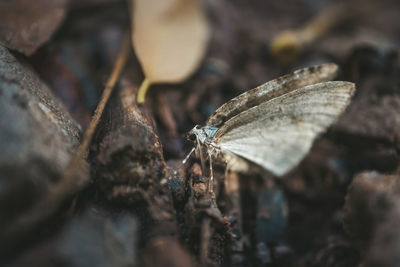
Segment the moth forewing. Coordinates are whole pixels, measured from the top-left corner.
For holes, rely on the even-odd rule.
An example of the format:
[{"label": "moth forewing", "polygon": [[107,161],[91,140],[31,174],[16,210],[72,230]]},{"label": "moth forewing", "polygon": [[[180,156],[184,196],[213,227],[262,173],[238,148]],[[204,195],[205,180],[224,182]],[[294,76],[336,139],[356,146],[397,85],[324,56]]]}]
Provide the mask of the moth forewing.
[{"label": "moth forewing", "polygon": [[224,123],[213,136],[212,141],[220,150],[223,154],[239,156],[259,165],[280,177],[297,165],[310,149],[315,138],[333,123],[344,110],[349,103],[355,89],[354,83],[336,81],[316,84],[297,89],[257,105],[238,114]]},{"label": "moth forewing", "polygon": [[193,128],[190,132],[195,138],[197,154],[200,154],[203,170],[205,171],[205,163],[208,157],[211,168],[212,158],[223,159],[230,170],[249,172],[249,162],[255,163],[250,168],[256,165],[278,176],[284,175],[301,161],[310,149],[315,138],[329,127],[340,115],[349,103],[355,89],[354,84],[340,81],[326,82],[335,77],[338,67],[334,64],[325,64],[299,70],[266,83],[234,98],[217,109],[207,122],[206,126]]},{"label": "moth forewing", "polygon": [[298,70],[290,74],[285,75],[261,85],[238,96],[225,103],[220,107],[211,115],[206,124],[218,127],[231,118],[244,111],[250,108],[258,105],[271,99],[290,92],[296,89],[317,83],[332,80],[336,75],[338,70],[338,66],[332,63],[324,64]]}]

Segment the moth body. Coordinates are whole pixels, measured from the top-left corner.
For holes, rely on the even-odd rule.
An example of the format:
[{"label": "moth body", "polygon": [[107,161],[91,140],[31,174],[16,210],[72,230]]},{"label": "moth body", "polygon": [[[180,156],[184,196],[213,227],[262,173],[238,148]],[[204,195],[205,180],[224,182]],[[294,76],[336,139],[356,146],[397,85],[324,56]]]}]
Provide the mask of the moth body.
[{"label": "moth body", "polygon": [[193,139],[192,141],[194,141],[194,139],[192,138],[190,138],[190,136],[194,136],[196,139],[196,141],[203,145],[208,145],[212,143],[212,139],[218,129],[217,127],[211,126],[209,126],[201,127],[197,125],[187,134],[189,135],[189,139]]}]

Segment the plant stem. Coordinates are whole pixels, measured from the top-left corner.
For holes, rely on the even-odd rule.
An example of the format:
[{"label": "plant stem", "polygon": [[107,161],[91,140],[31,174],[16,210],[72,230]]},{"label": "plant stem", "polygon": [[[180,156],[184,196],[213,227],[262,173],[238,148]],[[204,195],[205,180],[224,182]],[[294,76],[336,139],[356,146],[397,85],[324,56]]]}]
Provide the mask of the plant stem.
[{"label": "plant stem", "polygon": [[137,98],[137,103],[139,104],[143,104],[145,101],[145,97],[149,87],[151,85],[148,79],[146,78],[145,78],[142,83],[138,91]]}]

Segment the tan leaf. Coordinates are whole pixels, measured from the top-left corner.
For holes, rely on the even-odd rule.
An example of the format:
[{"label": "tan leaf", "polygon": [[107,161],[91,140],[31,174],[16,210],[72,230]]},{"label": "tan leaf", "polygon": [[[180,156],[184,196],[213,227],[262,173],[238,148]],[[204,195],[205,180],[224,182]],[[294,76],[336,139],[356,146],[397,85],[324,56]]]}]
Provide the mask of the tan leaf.
[{"label": "tan leaf", "polygon": [[148,84],[161,83],[177,83],[181,82],[189,76],[198,66],[205,53],[206,48],[209,37],[209,29],[202,5],[200,0],[133,0],[131,5],[132,17],[132,37],[134,49],[143,69]]}]

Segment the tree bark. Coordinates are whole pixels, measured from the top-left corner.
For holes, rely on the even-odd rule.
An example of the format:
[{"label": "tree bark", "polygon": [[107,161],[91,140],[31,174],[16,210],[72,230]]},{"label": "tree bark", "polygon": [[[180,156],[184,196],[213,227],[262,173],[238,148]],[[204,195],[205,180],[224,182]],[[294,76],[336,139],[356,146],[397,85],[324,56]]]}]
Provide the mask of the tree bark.
[{"label": "tree bark", "polygon": [[[100,198],[103,205],[118,207],[127,207],[139,220],[139,257],[143,266],[163,266],[167,261],[170,266],[192,266],[191,259],[187,252],[180,245],[178,239],[178,229],[170,192],[167,186],[168,174],[163,156],[162,147],[155,129],[155,124],[146,108],[137,106],[136,101],[136,92],[138,83],[133,82],[127,78],[123,78],[109,102],[104,113],[95,136],[90,156],[93,166],[95,179],[94,183],[95,191],[100,193]],[[157,251],[157,257],[164,260],[155,260],[153,250]],[[166,247],[172,247],[174,251],[172,255]]]}]

